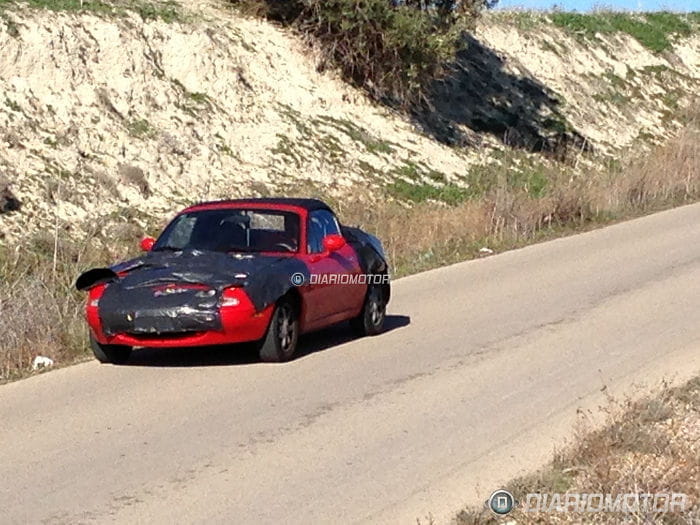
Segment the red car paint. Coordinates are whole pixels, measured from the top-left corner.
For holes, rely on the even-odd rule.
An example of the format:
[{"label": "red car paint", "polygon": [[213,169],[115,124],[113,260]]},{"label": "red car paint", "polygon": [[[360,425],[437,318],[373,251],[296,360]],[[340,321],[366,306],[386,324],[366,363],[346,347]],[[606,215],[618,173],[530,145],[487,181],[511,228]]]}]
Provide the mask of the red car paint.
[{"label": "red car paint", "polygon": [[[224,298],[236,298],[239,302],[238,306],[220,306],[222,331],[207,331],[176,336],[136,336],[128,334],[119,334],[109,337],[102,330],[99,315],[99,299],[105,288],[105,284],[90,289],[86,307],[86,318],[92,333],[99,344],[124,345],[134,347],[165,347],[204,346],[255,341],[264,337],[274,310],[274,304],[257,313],[244,288],[230,288],[224,294]],[[262,252],[266,254],[294,257],[304,262],[311,274],[358,274],[362,272],[357,254],[352,246],[346,243],[341,235],[330,235],[324,239],[325,253],[307,253],[307,239],[308,211],[303,207],[286,204],[274,204],[254,202],[246,203],[216,202],[189,207],[178,214],[211,209],[232,208],[290,211],[300,215],[299,249],[297,253],[281,252]],[[308,284],[295,289],[299,294],[301,308],[300,315],[300,329],[302,333],[324,328],[357,316],[362,309],[367,288],[367,284]],[[153,240],[143,240],[141,248],[150,249],[153,245]]]}]

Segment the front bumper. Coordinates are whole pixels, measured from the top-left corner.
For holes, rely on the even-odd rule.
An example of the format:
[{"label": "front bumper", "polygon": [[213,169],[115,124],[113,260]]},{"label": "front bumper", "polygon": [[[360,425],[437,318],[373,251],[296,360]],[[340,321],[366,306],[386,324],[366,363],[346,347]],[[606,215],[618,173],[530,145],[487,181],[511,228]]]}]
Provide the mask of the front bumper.
[{"label": "front bumper", "polygon": [[86,317],[91,331],[95,339],[101,344],[122,345],[137,347],[168,348],[190,346],[203,346],[227,344],[255,341],[264,337],[274,309],[273,305],[269,306],[260,312],[256,312],[253,304],[246,300],[235,306],[223,306],[219,308],[220,329],[215,329],[178,331],[165,329],[161,331],[145,331],[106,333],[103,329],[98,305],[91,306],[89,301],[86,310]]}]

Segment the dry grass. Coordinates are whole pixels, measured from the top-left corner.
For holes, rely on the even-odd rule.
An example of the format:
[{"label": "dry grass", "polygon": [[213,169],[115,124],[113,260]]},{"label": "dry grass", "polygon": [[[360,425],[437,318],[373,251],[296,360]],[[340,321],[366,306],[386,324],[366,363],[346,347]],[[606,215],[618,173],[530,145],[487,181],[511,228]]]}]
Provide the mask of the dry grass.
[{"label": "dry grass", "polygon": [[83,317],[84,295],[74,289],[75,278],[83,271],[91,267],[109,264],[122,257],[129,251],[135,252],[141,231],[124,223],[114,223],[104,231],[89,231],[81,241],[67,240],[65,232],[46,232],[35,235],[21,247],[0,246],[0,332],[3,336],[0,340],[0,383],[22,377],[30,372],[33,359],[38,355],[50,357],[59,365],[69,364],[87,355],[87,330]]},{"label": "dry grass", "polygon": [[[576,430],[573,446],[557,454],[552,463],[538,473],[512,481],[507,487],[520,502],[527,493],[551,494],[556,493],[618,494],[633,493],[684,493],[688,503],[685,513],[607,513],[585,514],[575,512],[533,513],[516,510],[509,514],[508,518],[519,524],[560,523],[650,523],[687,524],[700,522],[700,377],[696,377],[684,386],[671,389],[665,383],[658,395],[635,401],[628,399],[622,402],[611,399],[603,410],[608,421],[602,429],[592,430],[590,421],[582,417]],[[470,525],[500,523],[487,509],[469,509],[460,513],[457,519],[458,525]]]},{"label": "dry grass", "polygon": [[567,233],[673,206],[696,201],[700,196],[700,117],[695,115],[678,136],[640,160],[631,156],[621,167],[597,166],[582,169],[561,164],[538,168],[546,181],[545,190],[534,195],[531,188],[514,186],[507,178],[513,166],[507,162],[490,174],[493,183],[487,191],[455,206],[449,206],[429,201],[408,206],[399,202],[383,200],[380,205],[369,208],[361,197],[351,200],[344,199],[336,205],[343,220],[350,224],[358,224],[374,232],[384,241],[396,275],[404,275],[478,256],[480,248],[485,247],[498,251]]}]

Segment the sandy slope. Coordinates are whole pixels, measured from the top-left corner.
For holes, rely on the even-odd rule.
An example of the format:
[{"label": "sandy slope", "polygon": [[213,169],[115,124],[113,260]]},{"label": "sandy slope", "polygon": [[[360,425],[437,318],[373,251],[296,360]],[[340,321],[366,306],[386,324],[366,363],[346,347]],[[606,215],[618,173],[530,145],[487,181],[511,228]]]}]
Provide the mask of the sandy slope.
[{"label": "sandy slope", "polygon": [[[0,173],[24,206],[20,213],[0,214],[0,241],[41,229],[71,232],[123,221],[142,225],[194,200],[318,188],[333,193],[376,187],[400,177],[423,183],[458,182],[475,165],[498,161],[492,152],[504,148],[502,134],[477,129],[471,121],[454,122],[472,145],[462,149],[451,148],[420,132],[412,121],[370,101],[330,73],[320,74],[310,50],[289,32],[262,22],[242,18],[210,1],[183,6],[184,22],[143,21],[137,14],[115,17],[35,11],[14,7],[0,21]],[[483,70],[498,65],[490,87],[473,86],[447,109],[470,118],[502,118],[503,111],[532,120],[535,129],[554,114],[603,151],[628,144],[642,133],[661,136],[674,130],[662,97],[672,91],[681,97],[696,90],[700,76],[700,45],[697,37],[677,43],[675,52],[657,57],[626,36],[603,44],[585,44],[550,27],[526,31],[504,18],[487,23],[477,34],[485,50],[472,65]],[[629,95],[630,103],[619,107],[605,99],[613,71],[630,84],[616,87]],[[558,41],[559,52],[549,51],[544,41]],[[523,79],[530,81],[539,99],[523,87]]]}]

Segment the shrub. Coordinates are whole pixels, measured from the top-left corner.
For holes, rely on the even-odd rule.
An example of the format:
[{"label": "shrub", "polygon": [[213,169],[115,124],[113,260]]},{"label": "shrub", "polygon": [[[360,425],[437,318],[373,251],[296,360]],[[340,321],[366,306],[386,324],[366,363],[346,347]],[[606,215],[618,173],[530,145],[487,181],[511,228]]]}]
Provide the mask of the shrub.
[{"label": "shrub", "polygon": [[441,0],[431,3],[421,0],[229,0],[247,13],[265,17],[295,27],[318,45],[322,55],[321,65],[330,64],[339,68],[346,80],[367,90],[373,97],[404,105],[421,100],[429,83],[443,75],[443,65],[452,58],[457,47],[461,31],[469,27],[483,8],[493,4],[493,0]]}]

